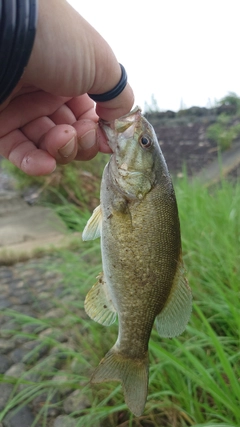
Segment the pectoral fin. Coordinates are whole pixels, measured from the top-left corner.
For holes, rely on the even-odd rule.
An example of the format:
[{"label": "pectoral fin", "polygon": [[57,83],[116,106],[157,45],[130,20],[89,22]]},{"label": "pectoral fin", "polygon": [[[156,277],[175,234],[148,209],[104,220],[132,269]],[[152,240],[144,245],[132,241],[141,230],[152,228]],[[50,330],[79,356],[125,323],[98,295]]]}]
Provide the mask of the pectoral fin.
[{"label": "pectoral fin", "polygon": [[187,280],[184,275],[184,269],[182,261],[180,261],[178,269],[175,278],[173,286],[165,306],[160,313],[156,318],[156,325],[158,333],[162,337],[174,337],[180,335],[185,329],[190,317],[192,309],[192,297],[191,290],[188,284]]},{"label": "pectoral fin", "polygon": [[93,286],[88,293],[85,300],[84,307],[86,312],[89,316],[91,318],[95,321],[103,325],[107,326],[112,324],[116,319],[116,311],[108,294],[106,285],[102,272],[98,277],[98,281]]},{"label": "pectoral fin", "polygon": [[101,205],[99,205],[99,206],[95,208],[92,215],[88,221],[83,231],[82,236],[82,240],[85,241],[89,240],[93,240],[101,236],[102,216]]}]

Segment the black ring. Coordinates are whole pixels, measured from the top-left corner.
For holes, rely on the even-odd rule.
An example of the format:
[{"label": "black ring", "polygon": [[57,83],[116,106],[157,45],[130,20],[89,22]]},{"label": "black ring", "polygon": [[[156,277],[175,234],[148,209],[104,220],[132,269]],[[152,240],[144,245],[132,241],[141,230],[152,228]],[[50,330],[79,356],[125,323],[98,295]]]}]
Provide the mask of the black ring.
[{"label": "black ring", "polygon": [[93,101],[98,102],[105,102],[111,100],[115,98],[123,91],[127,84],[127,74],[125,69],[122,64],[119,64],[121,68],[121,72],[122,72],[120,80],[116,86],[112,89],[102,94],[89,94],[88,92],[88,95]]}]

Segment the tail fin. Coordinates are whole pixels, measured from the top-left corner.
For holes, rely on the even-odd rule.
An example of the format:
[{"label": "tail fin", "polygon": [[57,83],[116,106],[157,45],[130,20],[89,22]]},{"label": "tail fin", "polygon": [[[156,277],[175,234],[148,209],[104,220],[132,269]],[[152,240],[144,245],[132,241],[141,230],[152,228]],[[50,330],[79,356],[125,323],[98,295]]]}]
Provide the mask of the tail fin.
[{"label": "tail fin", "polygon": [[124,394],[126,404],[135,416],[139,416],[143,413],[147,397],[148,385],[148,355],[143,359],[132,359],[124,356],[113,347],[101,361],[93,374],[91,381],[93,383],[99,383],[109,381],[121,381],[122,383]]}]

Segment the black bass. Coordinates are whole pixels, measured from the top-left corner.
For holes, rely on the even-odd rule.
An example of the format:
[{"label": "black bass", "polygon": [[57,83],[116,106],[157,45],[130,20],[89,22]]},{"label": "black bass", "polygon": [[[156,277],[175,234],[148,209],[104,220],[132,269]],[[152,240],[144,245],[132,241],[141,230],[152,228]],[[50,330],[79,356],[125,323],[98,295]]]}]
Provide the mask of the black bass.
[{"label": "black bass", "polygon": [[156,327],[160,337],[175,337],[183,332],[190,317],[192,302],[191,291],[185,278],[182,258],[180,228],[176,199],[170,176],[153,127],[141,114],[141,110],[137,107],[127,115],[111,123],[101,122],[100,124],[107,136],[113,153],[104,170],[101,187],[100,206],[95,209],[83,232],[83,240],[90,240],[101,236],[101,244],[103,271],[98,277],[98,281],[88,293],[85,302],[85,310],[92,319],[104,325],[111,325],[118,315],[119,323],[119,334],[115,344],[102,360],[93,374],[91,381],[97,383],[113,380],[122,382],[126,405],[136,416],[140,416],[144,410],[148,387],[148,344],[153,324],[156,318]]}]

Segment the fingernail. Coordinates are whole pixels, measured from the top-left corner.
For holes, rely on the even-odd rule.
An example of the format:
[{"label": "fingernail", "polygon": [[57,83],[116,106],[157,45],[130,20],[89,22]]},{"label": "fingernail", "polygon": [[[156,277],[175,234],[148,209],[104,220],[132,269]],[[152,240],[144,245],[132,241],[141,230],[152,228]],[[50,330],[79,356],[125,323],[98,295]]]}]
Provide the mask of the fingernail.
[{"label": "fingernail", "polygon": [[96,141],[96,131],[97,130],[93,129],[84,134],[80,139],[79,137],[78,144],[80,149],[83,150],[87,150],[91,148],[91,147],[95,145]]},{"label": "fingernail", "polygon": [[74,136],[67,144],[60,149],[58,151],[61,156],[65,158],[69,157],[74,151],[75,147],[76,140]]},{"label": "fingernail", "polygon": [[50,173],[51,175],[56,169],[57,166],[56,163],[53,169]]}]

